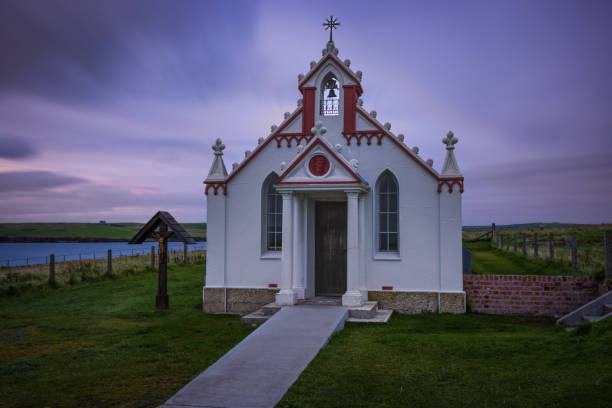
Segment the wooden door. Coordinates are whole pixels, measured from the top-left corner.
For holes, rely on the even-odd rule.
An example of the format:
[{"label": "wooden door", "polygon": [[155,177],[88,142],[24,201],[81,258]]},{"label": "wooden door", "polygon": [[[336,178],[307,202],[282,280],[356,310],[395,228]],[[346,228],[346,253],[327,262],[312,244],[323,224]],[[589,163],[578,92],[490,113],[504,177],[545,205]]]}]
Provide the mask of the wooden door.
[{"label": "wooden door", "polygon": [[315,294],[319,296],[342,295],[346,292],[347,252],[347,209],[346,202],[316,202],[315,223]]}]

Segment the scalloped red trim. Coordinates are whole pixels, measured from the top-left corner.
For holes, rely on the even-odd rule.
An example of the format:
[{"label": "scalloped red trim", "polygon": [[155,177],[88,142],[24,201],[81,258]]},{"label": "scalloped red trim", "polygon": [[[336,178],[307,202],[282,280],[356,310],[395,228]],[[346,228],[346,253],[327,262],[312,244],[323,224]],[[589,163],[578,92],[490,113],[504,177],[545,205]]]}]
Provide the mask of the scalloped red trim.
[{"label": "scalloped red trim", "polygon": [[461,193],[465,192],[464,191],[464,182],[463,184],[464,179],[462,178],[459,178],[455,179],[448,179],[440,180],[438,184],[438,193],[441,193],[444,185],[448,186],[448,192],[451,193],[453,192],[453,187],[455,184],[459,186],[460,192]]},{"label": "scalloped red trim", "polygon": [[223,190],[223,195],[227,195],[227,186],[225,182],[220,182],[216,183],[205,183],[206,185],[205,191],[205,195],[208,195],[209,189],[212,187],[214,191],[214,195],[218,195],[218,189],[221,187]]},{"label": "scalloped red trim", "polygon": [[314,136],[312,133],[287,133],[285,134],[280,134],[273,136],[277,142],[277,147],[280,148],[283,140],[287,141],[287,147],[291,147],[292,141],[295,141],[298,146],[304,139],[307,145]]},{"label": "scalloped red trim", "polygon": [[342,132],[348,146],[350,146],[352,137],[357,140],[357,145],[360,146],[361,144],[361,139],[365,137],[367,141],[367,145],[371,145],[371,142],[374,137],[376,137],[378,145],[381,145],[383,136],[386,135],[382,132],[370,130],[366,131]]}]

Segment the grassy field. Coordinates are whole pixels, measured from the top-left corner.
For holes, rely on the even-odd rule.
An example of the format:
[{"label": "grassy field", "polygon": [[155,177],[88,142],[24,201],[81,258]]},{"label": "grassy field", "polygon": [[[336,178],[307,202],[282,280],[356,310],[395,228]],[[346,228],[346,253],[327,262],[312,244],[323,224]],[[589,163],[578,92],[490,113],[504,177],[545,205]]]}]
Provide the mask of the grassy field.
[{"label": "grassy field", "polygon": [[396,315],[385,325],[351,323],[334,337],[302,374],[277,406],[282,408],[313,407],[496,407],[609,407],[612,387],[612,321],[603,322],[569,333],[555,327],[553,321],[546,319],[507,317],[471,314],[461,315]]},{"label": "grassy field", "polygon": [[112,407],[154,407],[163,402],[253,330],[241,324],[239,317],[203,314],[201,299],[204,265],[185,267],[173,266],[169,272],[170,310],[158,311],[154,308],[158,274],[151,272],[59,289],[48,289],[21,296],[0,298],[0,393],[3,407]]},{"label": "grassy field", "polygon": [[[118,239],[129,240],[145,224],[135,223],[110,223],[106,224],[92,223],[0,223],[0,237],[5,238],[12,238],[23,239],[32,238],[36,239],[41,238],[70,239]],[[206,223],[184,223],[183,226],[192,237],[202,240],[206,238]]]},{"label": "grassy field", "polygon": [[480,241],[471,243],[467,242],[463,244],[472,254],[472,273],[477,274],[523,275],[572,275],[570,265],[566,262],[557,261],[555,262],[545,259],[536,259],[497,249],[492,247],[489,241]]},{"label": "grassy field", "polygon": [[[609,405],[609,393],[612,388],[612,321],[582,326],[570,333],[556,327],[553,320],[468,314],[464,315],[396,315],[386,325],[368,324],[350,324],[332,339],[307,368],[280,403],[279,407],[444,407],[448,406],[579,407],[603,407]],[[26,295],[0,298],[0,391],[3,407],[53,406],[58,407],[154,407],[163,402],[253,330],[241,324],[238,316],[209,315],[201,312],[201,288],[204,272],[203,264],[188,267],[172,266],[169,272],[170,310],[155,311],[156,274],[151,272],[58,289],[46,289]]]}]

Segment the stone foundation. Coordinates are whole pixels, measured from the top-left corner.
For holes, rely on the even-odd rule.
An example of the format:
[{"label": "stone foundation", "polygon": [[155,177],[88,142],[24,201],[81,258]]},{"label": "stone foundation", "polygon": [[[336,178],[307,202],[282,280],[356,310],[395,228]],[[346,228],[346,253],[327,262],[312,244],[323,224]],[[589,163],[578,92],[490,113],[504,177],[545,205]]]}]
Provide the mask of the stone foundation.
[{"label": "stone foundation", "polygon": [[[204,288],[203,311],[207,313],[213,313],[246,314],[253,312],[267,304],[275,302],[275,295],[279,289],[263,289],[241,288]],[[227,290],[227,301],[224,300],[224,294]]]},{"label": "stone foundation", "polygon": [[[390,309],[395,310],[401,313],[411,314],[426,313],[434,313],[438,312],[438,292],[405,292],[383,291],[368,291],[368,299],[371,301],[377,301],[379,309]],[[465,295],[462,293],[440,293],[440,313],[465,313]]]}]

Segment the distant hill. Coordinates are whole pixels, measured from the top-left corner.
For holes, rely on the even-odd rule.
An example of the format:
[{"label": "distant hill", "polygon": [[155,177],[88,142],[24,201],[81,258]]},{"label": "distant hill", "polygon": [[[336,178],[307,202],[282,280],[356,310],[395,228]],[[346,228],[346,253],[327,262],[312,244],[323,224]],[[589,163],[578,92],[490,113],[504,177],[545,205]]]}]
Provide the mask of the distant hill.
[{"label": "distant hill", "polygon": [[[45,242],[54,241],[125,241],[130,239],[144,224],[138,223],[108,223],[104,224],[98,223],[0,223],[0,242],[14,242],[41,241]],[[202,241],[206,239],[206,223],[184,223],[181,224],[194,239]]]}]

